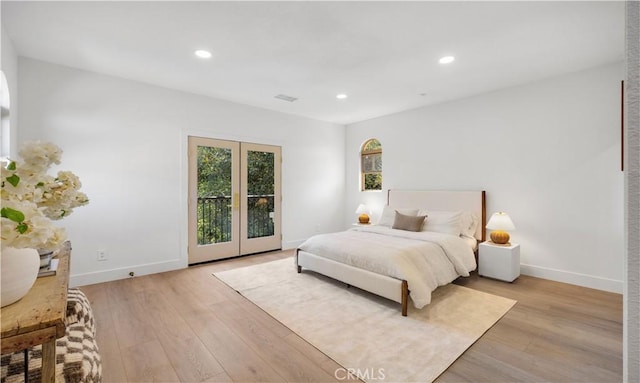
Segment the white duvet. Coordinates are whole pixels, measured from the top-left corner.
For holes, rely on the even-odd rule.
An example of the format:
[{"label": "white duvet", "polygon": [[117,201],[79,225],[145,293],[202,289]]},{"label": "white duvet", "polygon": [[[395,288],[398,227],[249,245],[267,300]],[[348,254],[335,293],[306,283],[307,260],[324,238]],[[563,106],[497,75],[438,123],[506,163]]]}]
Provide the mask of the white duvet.
[{"label": "white duvet", "polygon": [[392,229],[382,226],[361,226],[342,232],[317,235],[310,238],[300,245],[299,249],[319,256],[384,275],[407,281],[414,306],[419,309],[430,303],[432,291],[438,287],[449,283],[461,276],[469,276],[469,272],[476,268],[475,256],[469,245],[461,237],[434,232],[414,232]]}]

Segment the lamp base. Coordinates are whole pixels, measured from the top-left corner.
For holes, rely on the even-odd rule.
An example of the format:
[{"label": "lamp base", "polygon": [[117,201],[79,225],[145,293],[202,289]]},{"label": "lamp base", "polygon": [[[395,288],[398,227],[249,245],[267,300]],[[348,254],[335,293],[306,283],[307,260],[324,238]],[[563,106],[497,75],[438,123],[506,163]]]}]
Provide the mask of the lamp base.
[{"label": "lamp base", "polygon": [[370,219],[368,215],[363,213],[358,218],[360,224],[369,224]]},{"label": "lamp base", "polygon": [[491,241],[496,244],[504,245],[509,244],[510,235],[507,232],[499,230],[495,230],[497,231],[492,231],[490,234]]}]

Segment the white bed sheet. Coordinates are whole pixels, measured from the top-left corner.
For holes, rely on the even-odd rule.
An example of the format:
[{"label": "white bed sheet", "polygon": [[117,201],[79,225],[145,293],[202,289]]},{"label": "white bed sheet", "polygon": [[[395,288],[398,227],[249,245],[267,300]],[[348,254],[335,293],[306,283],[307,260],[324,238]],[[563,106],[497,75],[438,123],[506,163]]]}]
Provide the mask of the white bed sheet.
[{"label": "white bed sheet", "polygon": [[460,238],[467,243],[470,248],[475,252],[477,250],[478,246],[478,240],[475,238],[467,236],[461,235]]},{"label": "white bed sheet", "polygon": [[359,226],[343,232],[317,235],[310,238],[298,247],[299,249],[329,259],[380,274],[407,281],[412,302],[416,308],[422,308],[431,301],[431,292],[439,286],[446,285],[460,276],[466,276],[477,267],[472,247],[460,237],[447,234],[431,232],[413,232],[393,229],[381,226]]}]

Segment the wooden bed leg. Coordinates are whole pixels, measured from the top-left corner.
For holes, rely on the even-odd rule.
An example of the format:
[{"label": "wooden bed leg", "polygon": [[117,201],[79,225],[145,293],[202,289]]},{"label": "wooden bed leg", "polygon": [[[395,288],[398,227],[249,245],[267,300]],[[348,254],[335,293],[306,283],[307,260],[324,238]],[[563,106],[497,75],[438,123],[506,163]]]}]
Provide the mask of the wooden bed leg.
[{"label": "wooden bed leg", "polygon": [[402,280],[402,288],[401,297],[402,303],[401,301],[402,309],[402,316],[407,316],[408,306],[408,297],[409,293],[408,288],[408,284],[406,280]]},{"label": "wooden bed leg", "polygon": [[303,268],[299,265],[298,260],[298,255],[299,249],[296,249],[295,258],[296,256],[296,261],[297,273],[301,273],[302,269]]},{"label": "wooden bed leg", "polygon": [[302,269],[303,268],[299,265],[297,265],[297,273],[301,273]]}]

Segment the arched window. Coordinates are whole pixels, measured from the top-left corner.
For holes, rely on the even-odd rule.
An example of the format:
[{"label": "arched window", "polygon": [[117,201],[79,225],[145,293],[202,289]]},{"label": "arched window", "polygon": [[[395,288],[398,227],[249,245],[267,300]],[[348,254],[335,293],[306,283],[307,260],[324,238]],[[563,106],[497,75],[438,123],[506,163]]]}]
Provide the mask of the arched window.
[{"label": "arched window", "polygon": [[361,152],[361,191],[376,190],[382,190],[382,145],[377,139],[373,138],[368,140],[363,144]]}]

